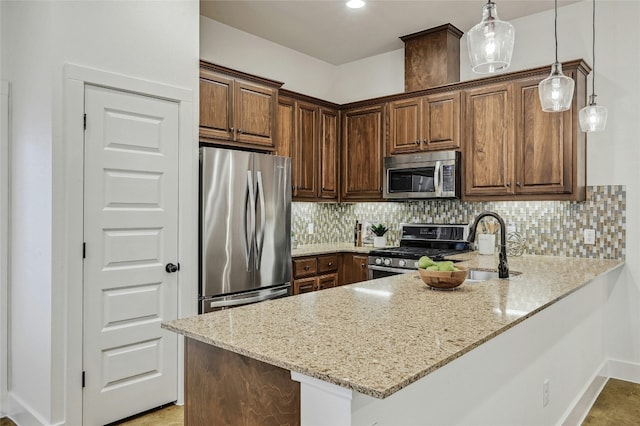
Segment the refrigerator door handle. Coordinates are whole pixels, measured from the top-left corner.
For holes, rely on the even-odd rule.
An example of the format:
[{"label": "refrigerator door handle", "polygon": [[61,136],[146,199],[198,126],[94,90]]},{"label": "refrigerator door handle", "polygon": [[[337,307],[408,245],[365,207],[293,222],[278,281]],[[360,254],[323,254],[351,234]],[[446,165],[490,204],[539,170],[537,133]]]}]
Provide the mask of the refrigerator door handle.
[{"label": "refrigerator door handle", "polygon": [[[253,180],[251,171],[247,171],[247,181],[245,195],[245,201],[244,230],[245,235],[244,242],[244,250],[245,254],[246,270],[250,271],[250,249],[252,248],[253,244],[255,217],[255,200],[253,190]],[[248,228],[252,231],[250,236],[247,231]],[[249,228],[247,225],[247,221],[249,221]]]},{"label": "refrigerator door handle", "polygon": [[271,299],[279,298],[285,296],[287,296],[289,292],[289,287],[282,289],[249,297],[214,301],[209,301],[205,302],[207,306],[207,312],[221,308],[227,307],[240,306],[258,302]]},{"label": "refrigerator door handle", "polygon": [[[255,264],[258,271],[260,269],[261,259],[264,245],[265,225],[266,218],[264,188],[262,180],[262,173],[259,171],[257,171],[257,196],[259,197],[260,217],[260,230],[256,229],[256,249],[257,255]],[[257,223],[256,226],[257,229]]]}]

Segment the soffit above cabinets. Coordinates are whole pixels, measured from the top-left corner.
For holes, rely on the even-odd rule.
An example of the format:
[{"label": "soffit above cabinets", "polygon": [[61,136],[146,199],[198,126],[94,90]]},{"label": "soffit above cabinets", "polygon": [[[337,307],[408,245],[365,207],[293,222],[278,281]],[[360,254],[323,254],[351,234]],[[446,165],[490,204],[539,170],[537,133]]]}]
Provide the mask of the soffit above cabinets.
[{"label": "soffit above cabinets", "polygon": [[[364,8],[358,9],[347,9],[344,1],[328,0],[277,1],[265,0],[252,1],[242,0],[226,1],[203,0],[199,3],[201,15],[332,64],[338,65],[403,48],[403,44],[399,37],[444,24],[449,23],[466,32],[480,21],[485,0],[416,0],[412,1],[394,0],[369,0]],[[496,0],[500,19],[509,20],[553,9],[555,3],[550,0]],[[559,7],[577,2],[579,0],[559,0]]]}]

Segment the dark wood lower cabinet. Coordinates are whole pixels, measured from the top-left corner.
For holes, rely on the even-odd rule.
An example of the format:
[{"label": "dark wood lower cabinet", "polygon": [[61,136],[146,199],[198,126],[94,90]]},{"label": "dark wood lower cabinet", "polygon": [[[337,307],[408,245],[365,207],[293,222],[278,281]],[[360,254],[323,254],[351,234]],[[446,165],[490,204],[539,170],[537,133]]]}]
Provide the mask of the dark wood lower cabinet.
[{"label": "dark wood lower cabinet", "polygon": [[185,401],[184,414],[185,426],[234,425],[250,426],[289,425],[300,425],[300,383],[291,379],[289,370],[273,366],[190,338],[185,338]]},{"label": "dark wood lower cabinet", "polygon": [[368,255],[364,254],[343,253],[343,256],[341,268],[341,285],[350,284],[368,280]]}]

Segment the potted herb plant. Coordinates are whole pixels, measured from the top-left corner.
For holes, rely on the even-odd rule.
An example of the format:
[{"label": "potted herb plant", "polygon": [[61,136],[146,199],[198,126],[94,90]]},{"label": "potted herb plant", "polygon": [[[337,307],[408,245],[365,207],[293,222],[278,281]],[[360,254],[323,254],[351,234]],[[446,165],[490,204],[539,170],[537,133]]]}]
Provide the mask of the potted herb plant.
[{"label": "potted herb plant", "polygon": [[370,226],[370,230],[374,233],[373,243],[375,248],[381,247],[385,247],[387,242],[386,238],[386,234],[389,229],[383,224],[374,225],[376,224]]}]

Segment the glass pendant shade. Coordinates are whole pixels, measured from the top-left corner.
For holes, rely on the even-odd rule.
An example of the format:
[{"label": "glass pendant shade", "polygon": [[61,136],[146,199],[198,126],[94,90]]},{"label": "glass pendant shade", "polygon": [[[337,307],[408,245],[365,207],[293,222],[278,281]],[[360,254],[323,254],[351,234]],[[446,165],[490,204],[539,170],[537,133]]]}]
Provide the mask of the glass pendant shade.
[{"label": "glass pendant shade", "polygon": [[542,109],[546,112],[560,112],[570,109],[573,97],[574,87],[574,80],[562,74],[562,66],[559,62],[555,62],[552,66],[551,74],[547,78],[540,82],[538,86],[539,90],[539,96]]},{"label": "glass pendant shade", "polygon": [[483,6],[483,12],[482,21],[473,27],[467,34],[467,45],[473,72],[484,74],[505,70],[509,67],[513,50],[515,35],[514,27],[509,23],[498,19],[496,4],[490,1]]},{"label": "glass pendant shade", "polygon": [[608,112],[606,107],[597,105],[594,100],[595,96],[592,94],[590,104],[580,110],[579,115],[580,127],[583,132],[594,132],[603,131],[606,125],[607,116]]}]

